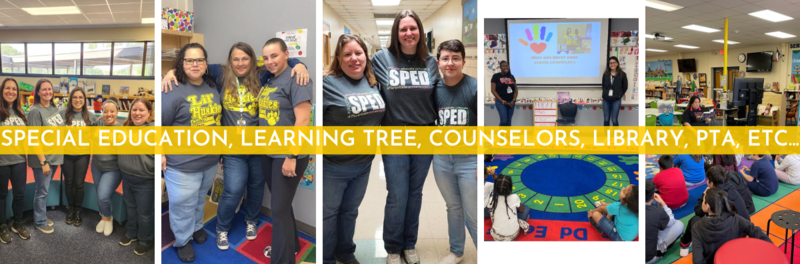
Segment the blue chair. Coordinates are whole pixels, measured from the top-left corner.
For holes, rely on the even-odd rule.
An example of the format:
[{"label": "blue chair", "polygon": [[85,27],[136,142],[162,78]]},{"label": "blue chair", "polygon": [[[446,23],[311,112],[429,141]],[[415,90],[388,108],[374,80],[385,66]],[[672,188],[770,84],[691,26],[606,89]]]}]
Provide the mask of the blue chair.
[{"label": "blue chair", "polygon": [[661,126],[673,126],[674,119],[673,114],[673,113],[664,113],[658,116],[658,124]]}]

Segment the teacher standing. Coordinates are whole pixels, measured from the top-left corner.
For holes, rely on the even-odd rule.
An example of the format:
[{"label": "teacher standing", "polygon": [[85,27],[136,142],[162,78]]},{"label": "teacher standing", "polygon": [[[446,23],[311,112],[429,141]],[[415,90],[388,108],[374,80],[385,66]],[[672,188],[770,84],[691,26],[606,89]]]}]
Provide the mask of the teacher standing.
[{"label": "teacher standing", "polygon": [[621,105],[621,100],[627,91],[628,87],[627,76],[619,67],[619,62],[617,57],[613,56],[608,59],[607,67],[603,75],[602,83],[603,93],[603,102],[604,126],[609,126],[611,120],[614,126],[619,126],[618,117]]},{"label": "teacher standing", "polygon": [[500,118],[500,122],[499,126],[511,126],[511,121],[513,116],[517,93],[516,81],[513,75],[511,74],[509,64],[505,61],[501,61],[500,64],[501,72],[493,75],[491,82],[492,92],[496,100],[496,105]]}]

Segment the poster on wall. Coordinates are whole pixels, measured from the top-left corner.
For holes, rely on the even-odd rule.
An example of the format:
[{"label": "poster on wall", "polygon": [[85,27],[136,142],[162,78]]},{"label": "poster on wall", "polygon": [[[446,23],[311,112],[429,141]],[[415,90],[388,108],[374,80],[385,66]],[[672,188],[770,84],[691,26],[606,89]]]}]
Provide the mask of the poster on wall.
[{"label": "poster on wall", "polygon": [[646,62],[646,81],[668,82],[672,82],[672,73],[673,75],[672,66],[672,60],[666,60],[662,61],[652,61]]},{"label": "poster on wall", "polygon": [[351,30],[346,26],[345,25],[343,30],[344,34],[350,34],[351,32]]},{"label": "poster on wall", "polygon": [[496,73],[500,73],[500,62],[507,60],[507,39],[506,34],[486,34],[484,40],[484,48],[485,56],[484,54],[485,67],[484,71],[485,73],[485,77],[489,79]]},{"label": "poster on wall", "polygon": [[68,93],[72,91],[74,89],[78,87],[79,87],[79,81],[77,77],[70,77],[69,80],[69,88],[67,92]]},{"label": "poster on wall", "polygon": [[462,41],[465,47],[477,47],[477,0],[462,0]]},{"label": "poster on wall", "polygon": [[[289,52],[289,56],[294,58],[301,57],[306,57],[307,50],[306,46],[307,42],[307,29],[297,29],[299,30],[282,31],[276,33],[276,37],[283,39],[287,46]],[[348,32],[344,32],[347,34]]]},{"label": "poster on wall", "polygon": [[92,80],[88,80],[84,79],[84,88],[87,94],[96,94],[96,81]]},{"label": "poster on wall", "polygon": [[800,50],[793,50],[791,56],[792,60],[791,69],[790,68],[792,83],[795,84],[800,84]]},{"label": "poster on wall", "polygon": [[61,77],[60,80],[59,88],[57,92],[58,93],[66,94],[69,90],[69,84],[70,78],[68,77]]},{"label": "poster on wall", "polygon": [[610,33],[610,41],[612,47],[634,47],[638,46],[638,31],[615,31]]}]

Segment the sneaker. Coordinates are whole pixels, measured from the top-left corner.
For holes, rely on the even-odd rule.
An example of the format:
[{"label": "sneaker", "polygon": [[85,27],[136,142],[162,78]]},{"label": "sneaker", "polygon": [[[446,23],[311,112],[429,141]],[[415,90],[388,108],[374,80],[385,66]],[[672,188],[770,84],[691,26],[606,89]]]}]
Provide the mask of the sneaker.
[{"label": "sneaker", "polygon": [[13,242],[12,241],[12,238],[8,231],[8,226],[6,225],[0,225],[0,242],[4,243],[4,244]]},{"label": "sneaker", "polygon": [[680,255],[682,257],[687,257],[690,251],[691,243],[688,245],[684,247],[684,246],[681,242]]},{"label": "sneaker", "polygon": [[96,228],[96,232],[98,233],[102,233],[104,232],[105,224],[106,221],[102,220],[97,224]]},{"label": "sneaker", "polygon": [[146,246],[141,243],[137,243],[137,245],[134,250],[134,253],[137,255],[141,256],[146,254],[149,250],[153,248],[153,246]]},{"label": "sneaker", "polygon": [[598,208],[603,204],[599,201],[596,201],[595,203],[595,207]]},{"label": "sneaker", "polygon": [[65,220],[66,224],[68,225],[72,225],[74,222],[75,215],[74,211],[70,208],[68,208],[68,214]]},{"label": "sneaker", "polygon": [[266,246],[263,252],[263,253],[266,258],[271,258],[271,246]]},{"label": "sneaker", "polygon": [[54,228],[50,226],[44,225],[46,226],[40,227],[36,227],[37,229],[46,234],[49,234],[54,232]]},{"label": "sneaker", "polygon": [[195,255],[191,241],[182,247],[178,247],[176,248],[178,255],[179,259],[183,262],[193,262],[195,259]]},{"label": "sneaker", "polygon": [[46,225],[51,227],[54,226],[54,222],[49,219],[46,219]]},{"label": "sneaker", "polygon": [[201,244],[207,241],[207,233],[202,227],[201,229],[194,232],[193,235],[193,239],[197,244]]},{"label": "sneaker", "polygon": [[415,249],[409,249],[403,251],[405,259],[408,264],[418,264],[420,263],[419,256],[416,251]]},{"label": "sneaker", "polygon": [[132,239],[127,237],[127,235],[123,235],[120,240],[119,243],[120,245],[124,246],[128,246],[133,242],[138,240],[136,239]]},{"label": "sneaker", "polygon": [[26,240],[30,238],[30,232],[23,226],[18,222],[15,221],[11,228],[11,231],[18,234],[19,235],[21,239]]},{"label": "sneaker", "polygon": [[443,264],[456,264],[463,260],[463,256],[457,256],[453,253],[451,252],[446,256],[438,263]]},{"label": "sneaker", "polygon": [[386,257],[387,263],[388,264],[405,264],[405,261],[401,258],[399,254],[388,254],[387,259]]},{"label": "sneaker", "polygon": [[257,235],[257,224],[255,223],[247,222],[246,239],[251,241],[256,239]]},{"label": "sneaker", "polygon": [[77,227],[82,225],[81,210],[79,207],[78,209],[74,210],[74,220],[73,225]]},{"label": "sneaker", "polygon": [[112,234],[113,230],[113,217],[112,217],[108,220],[110,221],[101,221],[104,222],[104,233],[102,233],[106,236],[110,236]]},{"label": "sneaker", "polygon": [[228,232],[220,232],[218,230],[217,234],[217,238],[216,241],[217,245],[220,250],[228,250],[229,248],[229,244],[228,240],[227,235]]}]

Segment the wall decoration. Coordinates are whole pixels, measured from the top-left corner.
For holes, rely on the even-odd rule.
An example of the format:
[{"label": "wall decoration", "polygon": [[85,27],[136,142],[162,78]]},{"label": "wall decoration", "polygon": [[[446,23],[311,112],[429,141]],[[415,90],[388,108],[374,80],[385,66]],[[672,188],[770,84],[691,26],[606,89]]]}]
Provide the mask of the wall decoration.
[{"label": "wall decoration", "polygon": [[462,40],[461,40],[465,47],[477,47],[477,0],[462,0]]},{"label": "wall decoration", "polygon": [[[162,8],[161,17],[162,21],[166,20],[167,24],[166,29],[171,30],[185,32],[193,32],[193,12],[189,11],[185,11],[168,7],[165,8]],[[163,23],[162,26],[163,29]]]},{"label": "wall decoration", "polygon": [[68,77],[61,77],[60,80],[60,82],[58,90],[55,92],[65,94],[69,92],[69,84],[70,78]]},{"label": "wall decoration", "polygon": [[646,81],[668,82],[672,82],[672,76],[673,72],[672,67],[672,60],[665,60],[661,61],[654,61],[646,62]]},{"label": "wall decoration", "polygon": [[110,95],[110,85],[102,85],[102,95]]},{"label": "wall decoration", "polygon": [[92,80],[88,80],[84,79],[84,88],[87,95],[90,94],[96,94],[96,81]]},{"label": "wall decoration", "polygon": [[299,30],[282,31],[276,33],[276,37],[283,39],[287,46],[289,51],[289,56],[293,58],[302,57],[307,57],[307,29],[297,29]]},{"label": "wall decoration", "polygon": [[790,70],[791,78],[793,84],[799,84],[800,82],[800,50],[793,50],[792,52],[791,61],[792,61]]}]

